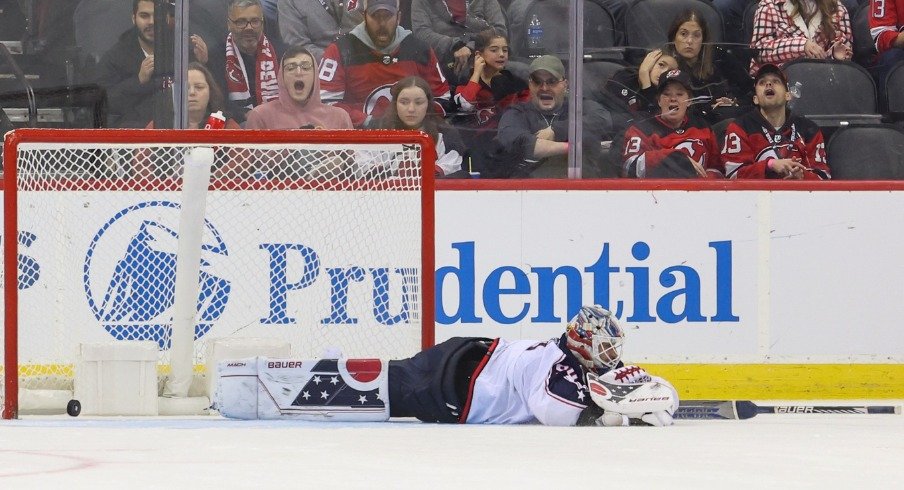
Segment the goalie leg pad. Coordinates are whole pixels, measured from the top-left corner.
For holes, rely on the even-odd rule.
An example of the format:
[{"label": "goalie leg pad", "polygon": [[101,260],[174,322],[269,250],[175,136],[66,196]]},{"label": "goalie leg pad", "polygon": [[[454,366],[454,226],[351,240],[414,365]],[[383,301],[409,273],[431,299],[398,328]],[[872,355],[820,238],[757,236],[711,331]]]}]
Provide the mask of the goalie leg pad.
[{"label": "goalie leg pad", "polygon": [[[224,361],[218,365],[217,409],[226,417],[248,419],[287,419],[329,421],[386,421],[389,417],[388,362],[377,359],[337,359],[301,360],[258,357],[253,362],[255,369],[248,366],[236,366],[244,361]],[[251,390],[249,379],[253,379],[254,386]]]}]

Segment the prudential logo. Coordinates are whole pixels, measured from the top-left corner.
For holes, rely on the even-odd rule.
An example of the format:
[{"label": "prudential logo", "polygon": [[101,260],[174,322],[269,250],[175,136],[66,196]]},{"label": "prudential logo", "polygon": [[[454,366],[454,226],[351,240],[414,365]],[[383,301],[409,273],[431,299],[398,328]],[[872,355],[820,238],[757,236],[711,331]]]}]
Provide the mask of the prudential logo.
[{"label": "prudential logo", "polygon": [[[148,201],[131,206],[116,213],[94,236],[85,257],[83,283],[89,305],[95,317],[116,340],[154,340],[162,350],[170,348],[175,291],[179,212],[180,204],[167,201]],[[206,334],[224,311],[231,287],[230,281],[213,275],[211,263],[204,258],[212,254],[226,256],[228,252],[220,234],[210,222],[206,221],[203,241],[195,339]]]}]

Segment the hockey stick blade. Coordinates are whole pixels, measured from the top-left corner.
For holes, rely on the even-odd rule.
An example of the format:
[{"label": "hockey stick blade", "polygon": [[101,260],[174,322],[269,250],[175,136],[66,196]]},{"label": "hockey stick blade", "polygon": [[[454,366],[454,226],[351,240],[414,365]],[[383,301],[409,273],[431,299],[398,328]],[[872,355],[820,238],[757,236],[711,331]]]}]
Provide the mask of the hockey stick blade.
[{"label": "hockey stick blade", "polygon": [[742,400],[686,400],[681,402],[672,418],[679,419],[701,419],[718,420],[747,419],[759,414],[902,414],[902,406],[832,406],[798,405],[759,406],[750,401]]}]

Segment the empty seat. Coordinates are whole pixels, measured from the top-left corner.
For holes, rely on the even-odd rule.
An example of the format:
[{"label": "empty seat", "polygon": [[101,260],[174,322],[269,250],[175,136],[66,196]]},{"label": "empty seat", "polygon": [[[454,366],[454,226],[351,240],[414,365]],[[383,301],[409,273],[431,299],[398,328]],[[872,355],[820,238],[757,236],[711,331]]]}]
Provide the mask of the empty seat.
[{"label": "empty seat", "polygon": [[[569,40],[570,32],[567,28],[569,21],[569,10],[573,4],[572,0],[534,0],[522,11],[509,11],[511,24],[509,31],[514,54],[520,57],[549,54],[565,57],[569,53],[570,47]],[[590,0],[584,0],[584,52],[614,47],[616,44],[616,32],[614,20],[609,12],[598,4]],[[528,32],[529,24],[535,14],[541,24],[543,31],[540,48],[532,51],[529,47]]]},{"label": "empty seat", "polygon": [[884,94],[886,106],[889,113],[896,119],[904,119],[904,63],[897,63],[889,72],[886,78],[885,85],[886,89]]},{"label": "empty seat", "polygon": [[783,67],[793,94],[797,94],[790,103],[790,107],[796,113],[810,117],[823,126],[837,126],[845,123],[878,122],[876,87],[871,75],[862,67],[852,62],[846,62],[825,60],[801,59],[790,62]]},{"label": "empty seat", "polygon": [[858,125],[839,128],[830,139],[827,148],[827,156],[833,179],[840,180],[904,180],[904,131],[893,125]]}]

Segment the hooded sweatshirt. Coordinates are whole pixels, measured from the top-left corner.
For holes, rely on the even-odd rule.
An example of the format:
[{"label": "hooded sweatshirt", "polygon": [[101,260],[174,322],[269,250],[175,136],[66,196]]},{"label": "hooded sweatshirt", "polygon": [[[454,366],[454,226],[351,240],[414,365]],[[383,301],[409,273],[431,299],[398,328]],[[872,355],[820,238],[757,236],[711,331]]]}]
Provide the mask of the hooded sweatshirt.
[{"label": "hooded sweatshirt", "polygon": [[[279,98],[255,107],[248,113],[245,129],[297,129],[308,127],[327,129],[353,129],[349,114],[340,108],[321,103],[319,79],[315,73],[313,80],[314,85],[307,100],[302,103],[295,101],[289,94],[284,79],[284,73],[280,70],[278,77]],[[312,59],[317,60],[305,49],[302,53],[308,54]]]}]

